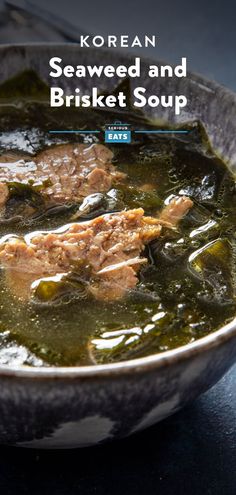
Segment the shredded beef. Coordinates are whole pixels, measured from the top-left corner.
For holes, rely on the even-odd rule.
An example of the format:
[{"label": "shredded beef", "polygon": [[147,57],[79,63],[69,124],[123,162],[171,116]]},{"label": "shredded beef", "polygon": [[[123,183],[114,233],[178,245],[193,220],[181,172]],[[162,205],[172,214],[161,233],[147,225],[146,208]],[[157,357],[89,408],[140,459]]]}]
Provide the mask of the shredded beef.
[{"label": "shredded beef", "polygon": [[0,246],[0,262],[5,268],[9,285],[19,297],[29,297],[31,283],[40,278],[79,269],[82,262],[90,267],[89,291],[98,299],[109,300],[119,299],[130,289],[135,287],[138,281],[137,274],[142,263],[147,262],[146,258],[141,258],[140,256],[146,244],[160,236],[163,225],[170,227],[174,226],[187,212],[192,205],[192,201],[185,197],[175,198],[160,214],[160,218],[146,217],[142,208],[100,216],[87,222],[73,223],[51,232],[35,232],[27,235],[23,238],[9,236],[2,239]]},{"label": "shredded beef", "polygon": [[4,204],[8,198],[8,194],[7,183],[17,182],[35,186],[41,186],[40,191],[44,198],[53,202],[79,201],[88,195],[98,192],[106,192],[111,188],[112,184],[124,178],[125,174],[118,172],[112,163],[113,153],[107,148],[100,144],[93,144],[89,146],[82,144],[66,144],[51,147],[35,156],[31,160],[21,159],[14,161],[14,157],[0,156],[0,206]]}]

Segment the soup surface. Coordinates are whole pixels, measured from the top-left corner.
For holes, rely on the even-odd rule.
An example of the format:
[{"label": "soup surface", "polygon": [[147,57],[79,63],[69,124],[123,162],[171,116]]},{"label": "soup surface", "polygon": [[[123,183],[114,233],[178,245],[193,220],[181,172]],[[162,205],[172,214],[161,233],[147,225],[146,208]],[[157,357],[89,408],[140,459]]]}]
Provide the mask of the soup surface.
[{"label": "soup surface", "polygon": [[[43,98],[45,88],[35,79],[35,93],[25,96],[21,78],[18,87],[14,82],[14,95],[10,84],[0,88],[0,154],[0,204],[0,365],[61,366],[79,366],[131,359],[165,351],[191,342],[215,330],[235,316],[235,218],[236,198],[235,179],[227,167],[211,149],[201,124],[195,121],[185,126],[189,134],[132,134],[132,144],[104,146],[104,131],[95,135],[86,133],[58,135],[49,133],[51,129],[104,129],[105,123],[120,120],[129,122],[133,129],[156,130],[158,125],[145,119],[140,112],[123,114],[107,111],[68,109],[50,109]],[[99,239],[101,235],[110,240],[112,250],[111,261],[104,263]],[[169,216],[168,205],[189,200],[186,208],[177,219]],[[62,168],[61,156],[69,159],[73,166],[69,174]],[[51,256],[60,246],[63,257],[63,261]],[[76,249],[68,236],[77,234]],[[28,250],[30,238],[34,245],[34,252]],[[132,220],[123,220],[132,209]],[[139,245],[133,241],[139,231]]]}]

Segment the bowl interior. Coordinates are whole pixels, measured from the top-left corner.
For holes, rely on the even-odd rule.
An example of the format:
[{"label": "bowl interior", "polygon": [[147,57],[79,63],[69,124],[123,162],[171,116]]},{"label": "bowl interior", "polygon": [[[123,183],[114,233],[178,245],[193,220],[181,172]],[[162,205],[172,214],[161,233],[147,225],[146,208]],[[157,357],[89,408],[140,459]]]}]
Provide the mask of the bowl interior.
[{"label": "bowl interior", "polygon": [[[131,89],[141,85],[147,89],[147,96],[154,94],[159,96],[163,94],[184,95],[188,98],[188,104],[179,116],[175,115],[174,110],[170,108],[165,109],[145,107],[144,111],[150,118],[165,121],[172,125],[196,120],[200,120],[204,125],[213,147],[227,162],[233,172],[236,168],[236,121],[234,117],[236,113],[236,95],[225,88],[194,74],[189,73],[187,78],[162,78],[152,79],[148,78],[148,68],[151,63],[158,64],[158,61],[154,61],[143,58],[141,62],[141,79],[131,79]],[[79,79],[75,78],[69,79],[63,77],[53,80],[49,75],[50,70],[49,63],[50,58],[54,56],[60,57],[65,65],[70,64],[74,66],[79,64],[86,65],[106,65],[110,64],[117,65],[129,65],[133,63],[134,56],[115,53],[110,50],[82,49],[78,46],[73,44],[63,44],[59,45],[49,44],[35,44],[29,45],[4,46],[0,47],[1,60],[0,71],[0,83],[26,69],[33,69],[46,82],[50,85],[59,86],[71,93],[78,86],[82,93],[88,93],[94,85],[101,91],[112,91],[119,81],[117,78],[107,78]],[[193,343],[183,347],[145,358],[133,360],[133,366],[137,367],[141,365],[165,360],[191,349],[197,349],[202,345],[208,345],[218,339],[225,339],[236,333],[235,321],[216,332]],[[94,373],[95,369],[99,370],[120,369],[124,367],[124,362],[116,364],[86,367],[88,372]],[[65,371],[65,368],[54,368],[54,372]],[[132,361],[126,362],[129,370],[132,366]],[[43,371],[50,374],[53,372],[53,368]],[[37,368],[25,371],[33,374]],[[83,373],[82,368],[77,368],[78,373]],[[38,368],[41,374],[43,369]],[[74,371],[70,368],[70,373]]]}]

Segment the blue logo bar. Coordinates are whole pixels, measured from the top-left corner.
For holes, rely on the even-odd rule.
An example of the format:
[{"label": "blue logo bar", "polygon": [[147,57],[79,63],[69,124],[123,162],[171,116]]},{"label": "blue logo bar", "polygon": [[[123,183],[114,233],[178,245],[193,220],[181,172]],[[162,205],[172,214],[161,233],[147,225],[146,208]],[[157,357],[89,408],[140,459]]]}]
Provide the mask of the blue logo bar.
[{"label": "blue logo bar", "polygon": [[108,143],[131,143],[131,131],[129,130],[106,130],[105,133],[105,142]]}]

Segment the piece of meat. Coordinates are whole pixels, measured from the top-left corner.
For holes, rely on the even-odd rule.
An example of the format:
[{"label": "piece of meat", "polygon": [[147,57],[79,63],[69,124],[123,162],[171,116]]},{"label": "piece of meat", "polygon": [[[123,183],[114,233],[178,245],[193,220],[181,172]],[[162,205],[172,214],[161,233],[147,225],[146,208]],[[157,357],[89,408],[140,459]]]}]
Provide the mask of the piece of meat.
[{"label": "piece of meat", "polygon": [[35,272],[54,273],[56,269],[64,271],[70,267],[72,262],[86,258],[95,271],[100,270],[110,263],[110,258],[113,264],[137,256],[146,243],[155,238],[161,232],[161,226],[158,219],[144,216],[144,212],[142,208],[111,214],[107,214],[86,222],[74,223],[50,232],[37,232],[27,235],[22,239],[15,236],[4,238],[0,247],[0,262],[6,262],[12,266],[20,268],[22,262],[22,270],[26,262],[30,264],[30,270]]},{"label": "piece of meat", "polygon": [[89,285],[89,290],[97,299],[112,300],[121,298],[127,290],[136,286],[138,280],[137,273],[144,260],[140,255],[146,244],[160,236],[163,224],[171,226],[170,220],[173,219],[176,226],[176,219],[180,220],[180,209],[185,215],[186,211],[186,198],[182,197],[181,202],[174,200],[172,207],[167,206],[167,213],[171,211],[171,215],[165,214],[165,209],[160,215],[164,218],[145,217],[142,208],[117,213],[107,214],[86,222],[70,224],[54,231],[48,232],[35,232],[27,235],[23,238],[8,236],[2,239],[0,246],[0,263],[6,268],[8,283],[18,296],[23,298],[30,296],[30,287],[33,281],[48,276],[78,270],[82,261],[89,266],[91,271]]},{"label": "piece of meat", "polygon": [[139,266],[137,263],[136,271],[133,267],[127,266],[121,267],[112,273],[108,272],[101,276],[99,281],[90,284],[90,291],[93,296],[98,300],[113,301],[122,298],[127,291],[135,287],[138,281],[137,273]]},{"label": "piece of meat", "polygon": [[7,200],[9,195],[9,191],[7,185],[3,183],[0,183],[0,211],[3,208]]},{"label": "piece of meat", "polygon": [[[28,161],[23,159],[15,161],[14,156],[4,156],[0,157],[0,183],[5,185],[5,190],[7,182],[19,182],[25,184],[38,185],[43,186],[39,191],[47,201],[55,202],[78,201],[90,194],[98,192],[106,192],[111,188],[112,184],[124,178],[125,174],[118,172],[112,163],[113,153],[103,145],[99,144],[93,144],[89,146],[82,144],[66,144],[52,147],[40,153]],[[8,195],[5,195],[6,202]]]},{"label": "piece of meat", "polygon": [[183,217],[188,213],[189,209],[193,206],[193,202],[192,201],[189,197],[183,196],[175,196],[170,202],[162,211],[160,215],[160,219],[163,221],[168,222],[173,226],[176,226]]},{"label": "piece of meat", "polygon": [[[75,270],[82,260],[90,266],[94,284],[91,284],[92,292],[96,292],[96,287],[104,283],[104,291],[109,299],[119,298],[128,289],[137,284],[136,273],[140,264],[137,258],[134,266],[121,266],[109,272],[96,274],[101,270],[109,265],[124,262],[139,256],[145,244],[159,236],[161,231],[161,226],[158,219],[145,217],[142,208],[118,213],[104,215],[87,222],[71,224],[55,231],[47,233],[40,232],[27,235],[23,238],[9,236],[3,240],[0,246],[0,263],[7,269],[8,277],[22,278],[24,290],[18,292],[19,282],[17,286],[17,294],[26,292],[25,287],[27,280],[26,273],[28,273],[28,285],[34,280],[53,274]],[[113,282],[113,291],[107,291],[107,281]]]}]

